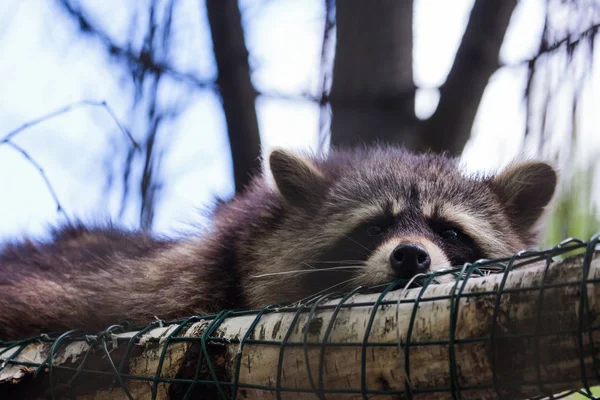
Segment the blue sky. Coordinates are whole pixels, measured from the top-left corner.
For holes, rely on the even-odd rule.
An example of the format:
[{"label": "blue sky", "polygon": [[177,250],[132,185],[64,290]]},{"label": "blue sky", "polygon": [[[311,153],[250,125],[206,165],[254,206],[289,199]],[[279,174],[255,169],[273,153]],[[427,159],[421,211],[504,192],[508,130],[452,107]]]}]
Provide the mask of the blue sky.
[{"label": "blue sky", "polygon": [[[0,138],[23,123],[69,104],[85,100],[106,101],[120,121],[136,132],[136,118],[130,115],[131,103],[125,94],[129,84],[108,61],[99,43],[79,38],[76,29],[46,0],[4,0],[0,10],[0,86]],[[103,169],[111,148],[125,139],[105,109],[81,108],[24,131],[15,142],[27,150],[43,167],[68,215],[88,219],[115,217],[119,206],[120,192],[105,197]],[[155,229],[159,232],[174,232],[197,218],[197,208],[211,201],[215,195],[228,195],[232,192],[231,171],[224,119],[217,96],[209,90],[190,97],[180,118],[169,124],[171,147],[164,164],[164,175],[167,179],[163,199],[156,218]],[[296,93],[317,88],[319,58],[323,25],[321,0],[294,0],[260,1],[244,0],[246,40],[252,56],[253,80],[261,92]],[[543,0],[521,0],[501,51],[501,63],[515,66],[503,68],[494,75],[485,93],[471,139],[462,158],[469,170],[494,170],[510,161],[520,151],[524,126],[523,94],[526,69],[519,62],[535,54],[543,24]],[[437,87],[445,80],[474,0],[418,0],[415,7],[414,50],[414,78],[419,90],[417,96],[417,114],[425,117],[433,112],[437,99]],[[0,238],[25,233],[38,234],[60,219],[54,202],[38,173],[20,154],[6,146],[0,146]],[[312,103],[263,97],[256,101],[264,152],[275,146],[294,148],[317,148],[318,108]],[[209,79],[214,78],[215,70],[205,12],[198,1],[182,0],[176,16],[182,28],[177,31],[173,52],[178,67]],[[593,111],[599,109],[600,78],[597,67],[585,90],[579,123],[580,151],[576,161],[580,167],[600,155],[599,115]],[[129,1],[85,2],[99,23],[116,39],[127,32]],[[175,84],[160,93],[167,102],[178,96],[182,89]],[[545,150],[545,156],[564,145],[564,136],[557,135]],[[559,113],[552,118],[558,129],[571,121]],[[136,213],[132,211],[125,215],[124,224],[135,224]],[[568,96],[559,94],[557,101],[566,101]],[[600,60],[597,52],[594,64],[599,66]],[[570,87],[566,83],[561,89],[566,93]]]}]

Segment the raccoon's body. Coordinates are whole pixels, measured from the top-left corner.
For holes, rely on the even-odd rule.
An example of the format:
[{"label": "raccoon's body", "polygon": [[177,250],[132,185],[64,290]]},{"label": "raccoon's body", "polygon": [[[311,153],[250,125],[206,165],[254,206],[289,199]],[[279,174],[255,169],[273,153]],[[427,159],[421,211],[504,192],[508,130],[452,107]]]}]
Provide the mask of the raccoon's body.
[{"label": "raccoon's body", "polygon": [[98,330],[126,320],[137,326],[144,326],[156,317],[167,320],[237,308],[257,308],[272,304],[296,301],[329,289],[341,290],[390,282],[400,277],[409,278],[416,274],[486,258],[505,257],[535,244],[536,224],[554,193],[556,174],[548,164],[533,161],[516,164],[495,177],[470,177],[462,174],[455,159],[433,154],[415,155],[392,146],[333,152],[325,158],[274,151],[269,158],[275,186],[265,177],[256,178],[246,192],[218,206],[210,231],[180,240],[159,239],[142,232],[128,232],[113,227],[89,228],[82,225],[65,227],[55,232],[51,241],[40,243],[27,240],[0,248],[0,340],[16,339],[47,332],[71,329]]}]

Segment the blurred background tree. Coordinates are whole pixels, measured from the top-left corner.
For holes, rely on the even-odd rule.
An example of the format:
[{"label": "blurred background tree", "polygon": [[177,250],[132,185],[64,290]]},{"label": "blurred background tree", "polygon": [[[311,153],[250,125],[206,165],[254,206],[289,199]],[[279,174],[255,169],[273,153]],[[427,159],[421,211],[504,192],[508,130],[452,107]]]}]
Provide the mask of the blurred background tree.
[{"label": "blurred background tree", "polygon": [[[545,239],[552,244],[568,235],[587,236],[598,229],[598,162],[590,150],[600,148],[598,139],[592,143],[589,132],[595,130],[594,96],[599,95],[598,56],[594,51],[600,19],[600,3],[593,0],[465,0],[449,6],[447,2],[335,0],[303,1],[280,0],[132,1],[99,3],[89,0],[56,0],[38,3],[41,22],[28,25],[40,37],[68,44],[66,60],[57,69],[69,70],[75,61],[93,61],[97,70],[86,64],[69,81],[88,81],[87,73],[95,73],[83,95],[104,100],[139,145],[113,134],[118,128],[97,110],[86,110],[87,121],[77,121],[74,111],[22,132],[0,143],[14,146],[0,154],[0,158],[10,150],[44,167],[48,179],[66,215],[79,217],[101,213],[122,223],[165,232],[166,221],[156,228],[156,217],[168,221],[182,205],[176,198],[202,199],[186,206],[197,206],[217,196],[226,198],[244,189],[252,175],[261,171],[261,151],[265,150],[267,118],[264,108],[278,110],[279,104],[309,110],[316,118],[317,141],[301,137],[295,143],[306,142],[314,151],[374,142],[401,144],[415,151],[433,150],[462,156],[466,163],[476,157],[490,161],[486,169],[497,168],[514,154],[523,152],[555,161],[562,170],[563,186]],[[416,16],[419,8],[439,13],[438,19],[458,27],[457,40],[444,78],[433,87],[420,84],[417,54]],[[304,12],[312,36],[296,41],[273,34],[268,40],[291,53],[304,54],[301,46],[310,46],[314,60],[303,88],[289,90],[285,68],[262,68],[267,35],[255,33],[259,22],[274,27],[289,14]],[[472,136],[490,108],[484,110],[485,96],[492,97],[492,82],[510,74],[521,90],[514,132],[494,133],[495,139],[476,146],[479,134]],[[534,43],[534,50],[517,59],[502,54],[511,28],[527,34],[517,39]],[[32,45],[14,23],[4,28],[17,48],[35,57],[46,44]],[[9,21],[26,18],[34,12],[18,0],[3,4],[0,17]],[[18,123],[0,125],[0,139],[37,115],[40,101],[27,91],[30,113]],[[4,57],[0,64],[7,79],[26,63],[23,57]],[[279,111],[281,137],[305,129]],[[95,196],[83,196],[73,182],[79,179],[96,188]],[[202,179],[189,180],[186,173],[203,165]],[[34,70],[42,79],[51,80],[50,65]],[[72,143],[52,141],[46,132],[59,132]],[[50,99],[70,89],[64,86],[38,97]],[[47,166],[64,160],[63,174],[53,173]],[[12,187],[27,182],[13,173]],[[432,27],[440,42],[448,32]],[[449,7],[458,8],[459,3],[465,13],[447,13]],[[213,132],[227,131],[226,141]],[[218,180],[225,170],[229,184]],[[215,160],[227,153],[229,163]],[[92,124],[101,132],[90,134]],[[8,101],[0,109],[10,110]],[[506,107],[500,100],[495,107]]]}]

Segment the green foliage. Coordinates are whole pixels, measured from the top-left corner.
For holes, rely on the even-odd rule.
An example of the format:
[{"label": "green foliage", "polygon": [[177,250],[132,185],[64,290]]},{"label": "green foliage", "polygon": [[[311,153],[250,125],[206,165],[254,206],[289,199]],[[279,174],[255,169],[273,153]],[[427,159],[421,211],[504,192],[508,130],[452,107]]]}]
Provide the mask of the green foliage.
[{"label": "green foliage", "polygon": [[587,240],[594,234],[600,231],[600,215],[593,201],[592,189],[594,176],[594,165],[592,164],[587,169],[574,173],[569,182],[563,184],[554,205],[553,210],[549,216],[543,242],[545,248],[555,245],[565,238],[571,237],[575,237]]},{"label": "green foliage", "polygon": [[[576,393],[564,398],[567,400],[581,400],[588,399],[591,397],[581,394]],[[590,389],[593,396],[600,396],[600,387],[592,387]]]}]

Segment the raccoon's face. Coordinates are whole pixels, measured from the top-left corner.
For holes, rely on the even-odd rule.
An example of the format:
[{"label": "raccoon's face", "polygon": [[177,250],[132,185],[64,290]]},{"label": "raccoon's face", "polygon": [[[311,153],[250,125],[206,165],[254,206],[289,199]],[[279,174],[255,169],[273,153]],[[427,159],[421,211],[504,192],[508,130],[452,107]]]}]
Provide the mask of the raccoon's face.
[{"label": "raccoon's face", "polygon": [[454,159],[432,154],[414,155],[398,148],[382,147],[350,152],[333,152],[324,160],[300,156],[280,150],[274,151],[270,157],[271,170],[288,215],[288,224],[294,225],[299,237],[315,238],[307,248],[296,248],[294,257],[308,269],[318,270],[320,274],[305,274],[301,278],[316,290],[342,284],[348,287],[386,283],[399,278],[409,279],[417,274],[457,266],[483,258],[493,258],[509,256],[534,244],[536,233],[535,226],[552,197],[556,183],[556,174],[550,165],[539,162],[525,162],[513,165],[495,177],[471,177],[463,175]]}]

